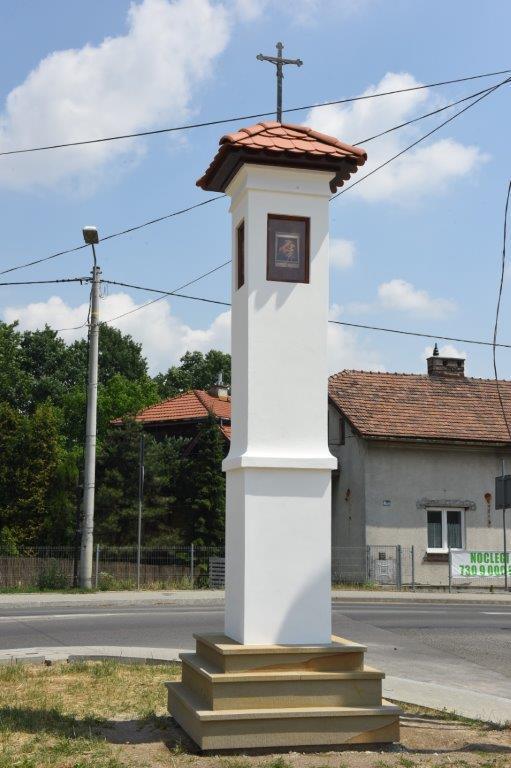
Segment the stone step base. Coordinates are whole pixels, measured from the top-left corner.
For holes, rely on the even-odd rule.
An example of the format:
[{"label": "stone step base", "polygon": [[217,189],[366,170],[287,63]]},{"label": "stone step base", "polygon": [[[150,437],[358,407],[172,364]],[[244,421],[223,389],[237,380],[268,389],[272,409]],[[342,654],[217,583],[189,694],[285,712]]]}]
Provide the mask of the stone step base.
[{"label": "stone step base", "polygon": [[362,671],[319,672],[306,669],[280,670],[256,670],[222,673],[210,662],[204,660],[197,654],[181,654],[182,665],[182,681],[185,687],[194,692],[202,701],[206,709],[215,710],[315,707],[375,706],[381,704],[383,673],[367,667]]},{"label": "stone step base", "polygon": [[197,636],[197,653],[181,655],[183,666],[182,683],[168,683],[168,705],[170,713],[202,750],[224,750],[273,747],[278,748],[391,742],[399,739],[399,708],[381,701],[382,673],[363,666],[365,647],[333,636],[331,644],[311,646],[245,646],[222,635]]},{"label": "stone step base", "polygon": [[181,683],[168,683],[169,708],[174,718],[202,750],[256,749],[379,743],[399,741],[399,707],[387,704],[370,707],[306,707],[212,711],[201,709],[202,704],[199,698]]},{"label": "stone step base", "polygon": [[334,671],[363,670],[365,646],[332,635],[331,644],[298,646],[290,645],[281,646],[275,645],[243,645],[222,634],[194,634],[197,654],[223,672],[263,670],[287,670]]}]

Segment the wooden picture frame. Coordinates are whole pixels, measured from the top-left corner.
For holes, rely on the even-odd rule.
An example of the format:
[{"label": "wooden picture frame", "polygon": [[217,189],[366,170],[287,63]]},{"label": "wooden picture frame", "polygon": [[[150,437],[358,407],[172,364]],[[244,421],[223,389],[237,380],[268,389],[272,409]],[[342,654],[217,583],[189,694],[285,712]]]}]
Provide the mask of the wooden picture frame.
[{"label": "wooden picture frame", "polygon": [[275,214],[268,214],[267,227],[267,280],[283,282],[309,283],[310,237],[310,218],[304,217]]},{"label": "wooden picture frame", "polygon": [[245,279],[245,233],[244,220],[242,220],[236,230],[236,281],[237,289],[240,289],[244,285]]}]

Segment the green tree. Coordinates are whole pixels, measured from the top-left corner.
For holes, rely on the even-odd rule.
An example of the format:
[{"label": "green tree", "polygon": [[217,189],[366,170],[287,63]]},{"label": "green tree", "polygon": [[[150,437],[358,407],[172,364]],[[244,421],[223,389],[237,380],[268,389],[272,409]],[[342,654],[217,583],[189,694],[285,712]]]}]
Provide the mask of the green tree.
[{"label": "green tree", "polygon": [[[141,426],[132,420],[127,420],[120,426],[108,429],[97,465],[96,536],[102,543],[132,545],[137,541],[138,496],[140,440],[142,433]],[[170,439],[159,441],[149,434],[145,434],[143,518],[143,546],[162,546],[181,543],[181,535],[173,518],[172,505],[172,486],[180,459],[181,440]]]},{"label": "green tree", "polygon": [[221,469],[224,452],[224,442],[215,418],[211,415],[206,422],[200,427],[188,457],[182,461],[176,500],[176,508],[179,512],[183,527],[186,532],[186,543],[193,543],[199,546],[217,546],[223,544],[225,523],[225,478]]},{"label": "green tree", "polygon": [[5,402],[22,411],[27,409],[31,395],[31,378],[23,368],[23,353],[21,347],[22,335],[17,329],[17,322],[9,324],[0,321],[0,402]]},{"label": "green tree", "polygon": [[54,404],[60,405],[65,394],[72,386],[79,385],[83,386],[85,382],[85,369],[76,365],[76,360],[69,346],[50,327],[46,326],[43,330],[31,331],[25,331],[21,337],[22,369],[30,379],[30,407],[34,409],[37,404],[50,400]]},{"label": "green tree", "polygon": [[180,365],[170,367],[165,374],[158,374],[155,379],[161,398],[169,398],[191,389],[209,389],[217,380],[218,376],[222,373],[223,383],[230,384],[231,377],[231,358],[229,354],[216,350],[211,350],[205,354],[199,351],[187,352],[180,358]]},{"label": "green tree", "polygon": [[6,403],[0,403],[0,452],[2,456],[2,470],[0,474],[0,530],[8,529],[11,537],[19,544],[36,544],[41,542],[41,534],[45,524],[50,497],[53,490],[53,483],[59,462],[58,416],[54,408],[49,404],[37,406],[32,416],[21,414]]}]

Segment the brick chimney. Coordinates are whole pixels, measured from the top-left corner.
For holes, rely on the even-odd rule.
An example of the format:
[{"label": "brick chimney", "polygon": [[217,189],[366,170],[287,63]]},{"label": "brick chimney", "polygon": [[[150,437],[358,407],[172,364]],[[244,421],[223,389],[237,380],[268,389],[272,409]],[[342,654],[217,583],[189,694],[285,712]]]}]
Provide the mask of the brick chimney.
[{"label": "brick chimney", "polygon": [[440,356],[437,344],[435,344],[433,355],[427,358],[428,372],[428,376],[438,376],[454,378],[464,378],[465,374],[464,368],[465,360],[461,358],[448,357]]},{"label": "brick chimney", "polygon": [[222,400],[228,400],[229,394],[229,386],[223,383],[223,378],[222,373],[219,372],[216,383],[207,391],[211,396],[216,397]]}]

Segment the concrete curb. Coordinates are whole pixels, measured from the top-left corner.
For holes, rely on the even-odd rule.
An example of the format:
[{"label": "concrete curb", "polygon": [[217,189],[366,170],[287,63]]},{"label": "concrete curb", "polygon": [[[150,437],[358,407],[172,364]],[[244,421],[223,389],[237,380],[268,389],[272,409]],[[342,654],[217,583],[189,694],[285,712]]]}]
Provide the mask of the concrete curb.
[{"label": "concrete curb", "polygon": [[[404,678],[389,676],[383,680],[383,696],[395,701],[408,703],[502,726],[511,723],[511,699],[490,695],[451,685],[447,686]],[[0,651],[0,665],[28,664],[45,665],[61,662],[95,661],[114,660],[122,663],[163,664],[180,661],[179,653],[192,653],[192,649],[106,646],[71,646],[69,647],[44,647],[6,650]]]},{"label": "concrete curb", "polygon": [[[0,595],[0,609],[59,607],[64,608],[75,607],[95,607],[99,608],[150,605],[195,606],[213,604],[223,606],[225,594],[223,590],[184,590],[153,592],[137,591],[106,592],[87,594],[46,593],[12,594]],[[484,594],[478,593],[392,592],[361,590],[332,590],[332,601],[334,605],[339,602],[348,603],[353,602],[411,604],[502,604],[511,606],[511,593],[498,593]]]},{"label": "concrete curb", "polygon": [[166,664],[172,662],[180,662],[179,654],[184,652],[191,653],[191,649],[170,648],[132,647],[106,646],[73,646],[61,647],[54,647],[20,648],[0,651],[0,665],[29,664],[42,664],[49,665],[60,662],[98,661],[113,660],[124,663]]},{"label": "concrete curb", "polygon": [[502,726],[511,724],[511,699],[490,695],[451,685],[447,686],[402,678],[390,676],[383,680],[383,693],[384,697],[401,702],[422,706],[441,711],[446,711],[453,714]]}]

